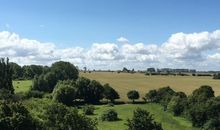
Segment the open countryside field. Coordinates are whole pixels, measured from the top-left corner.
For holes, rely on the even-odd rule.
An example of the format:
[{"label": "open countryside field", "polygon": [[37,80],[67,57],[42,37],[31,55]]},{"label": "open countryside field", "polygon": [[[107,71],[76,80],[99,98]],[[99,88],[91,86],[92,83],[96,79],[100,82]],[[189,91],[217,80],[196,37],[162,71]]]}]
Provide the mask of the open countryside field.
[{"label": "open countryside field", "polygon": [[207,76],[200,76],[202,77],[194,76],[145,76],[144,74],[138,73],[133,74],[127,73],[119,73],[119,74],[115,72],[99,72],[85,73],[81,72],[80,75],[86,77],[90,79],[94,79],[101,82],[102,84],[107,83],[108,83],[119,92],[121,99],[122,100],[126,101],[128,100],[126,95],[128,91],[134,89],[140,92],[141,96],[145,96],[143,95],[150,90],[155,89],[161,88],[162,87],[169,86],[176,91],[182,91],[186,93],[187,94],[191,94],[192,91],[196,89],[202,85],[208,85],[212,86],[216,96],[220,95],[220,80],[215,80],[211,78],[213,77]]}]

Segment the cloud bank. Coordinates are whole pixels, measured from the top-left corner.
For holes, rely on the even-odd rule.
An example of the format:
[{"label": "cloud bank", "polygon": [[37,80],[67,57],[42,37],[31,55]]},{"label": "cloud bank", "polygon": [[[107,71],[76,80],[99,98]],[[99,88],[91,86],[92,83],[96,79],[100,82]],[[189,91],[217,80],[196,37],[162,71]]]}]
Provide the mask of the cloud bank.
[{"label": "cloud bank", "polygon": [[42,42],[35,40],[25,38],[21,38],[18,34],[5,31],[0,32],[0,57],[9,57],[11,62],[12,61],[22,65],[38,64],[45,65],[51,65],[53,62],[61,60],[68,61],[82,68],[85,66],[90,69],[120,69],[124,67],[139,69],[145,69],[148,67],[152,67],[161,68],[165,67],[178,68],[188,68],[202,70],[220,70],[220,29],[212,32],[205,32],[191,33],[187,34],[182,32],[178,33],[172,34],[165,43],[159,44],[131,43],[126,38],[122,37],[117,39],[116,43],[93,43],[90,47],[86,48],[79,47],[59,48],[53,43]]}]

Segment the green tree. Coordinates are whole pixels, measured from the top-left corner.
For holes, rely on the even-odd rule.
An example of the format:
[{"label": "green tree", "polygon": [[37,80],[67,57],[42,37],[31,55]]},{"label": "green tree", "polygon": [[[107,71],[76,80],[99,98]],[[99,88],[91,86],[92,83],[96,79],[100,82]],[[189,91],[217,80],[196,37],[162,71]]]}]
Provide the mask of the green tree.
[{"label": "green tree", "polygon": [[80,99],[84,99],[85,102],[89,97],[90,99],[90,96],[88,95],[90,88],[89,90],[89,85],[91,81],[90,80],[90,79],[84,77],[80,77],[76,80],[77,94],[77,98]]},{"label": "green tree", "polygon": [[104,89],[102,85],[97,81],[96,80],[92,80],[89,85],[88,88],[89,89],[87,94],[88,94],[85,99],[86,102],[91,103],[98,103],[102,98],[103,100],[104,94],[103,96]]},{"label": "green tree", "polygon": [[139,92],[135,90],[132,90],[127,93],[127,97],[131,100],[132,100],[133,104],[135,100],[135,99],[139,99],[140,95],[139,97]]},{"label": "green tree", "polygon": [[76,80],[78,77],[79,73],[77,68],[72,64],[68,62],[61,61],[53,63],[51,67],[51,71],[57,74],[57,79],[62,80],[68,80],[68,79],[72,80]]},{"label": "green tree", "polygon": [[97,122],[92,120],[89,118],[83,115],[78,114],[78,112],[76,109],[70,108],[58,103],[52,103],[54,104],[50,105],[46,108],[45,115],[45,123],[47,128],[45,129],[62,130],[96,130],[97,128]]},{"label": "green tree", "polygon": [[157,92],[154,88],[154,90],[150,90],[149,92],[145,94],[145,100],[148,102],[157,102]]},{"label": "green tree", "polygon": [[187,98],[186,97],[184,98],[180,96],[173,96],[168,104],[167,108],[168,110],[168,111],[172,112],[174,116],[178,116],[182,114],[184,111],[184,109],[187,104]]},{"label": "green tree", "polygon": [[112,101],[110,102],[114,102],[115,99],[119,99],[120,98],[119,95],[116,90],[112,88],[109,84],[104,84],[103,88],[104,86],[104,96],[106,99]]},{"label": "green tree", "polygon": [[134,111],[133,119],[132,117],[132,119],[128,119],[126,125],[128,126],[128,130],[163,130],[161,124],[158,123],[154,121],[153,116],[152,118],[152,114],[151,116],[150,113],[145,110],[143,110],[139,108]]},{"label": "green tree", "polygon": [[6,62],[4,58],[3,58],[1,59],[0,60],[0,89],[5,89],[10,91],[10,93],[14,93],[14,89],[12,83],[12,70],[9,63],[9,59],[7,57]]},{"label": "green tree", "polygon": [[33,119],[28,111],[21,103],[14,102],[10,102],[2,101],[4,102],[0,102],[0,128],[4,130],[22,130],[26,129],[31,130],[35,130],[42,129],[42,125],[37,120]]},{"label": "green tree", "polygon": [[60,81],[56,86],[53,92],[53,100],[64,104],[67,105],[72,105],[74,100],[76,99],[76,90],[75,83],[73,83],[70,81]]},{"label": "green tree", "polygon": [[12,70],[12,79],[21,79],[23,76],[23,71],[22,67],[15,63],[11,62],[10,65],[10,66]]}]

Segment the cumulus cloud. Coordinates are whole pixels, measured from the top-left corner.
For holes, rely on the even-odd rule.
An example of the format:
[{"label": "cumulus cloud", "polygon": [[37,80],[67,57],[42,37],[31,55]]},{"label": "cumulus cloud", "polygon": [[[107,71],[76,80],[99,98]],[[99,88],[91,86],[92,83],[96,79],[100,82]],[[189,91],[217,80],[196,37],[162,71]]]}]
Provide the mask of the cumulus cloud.
[{"label": "cumulus cloud", "polygon": [[73,63],[81,68],[85,66],[91,69],[120,69],[125,66],[126,67],[138,69],[145,69],[152,66],[160,68],[164,67],[181,68],[193,68],[203,70],[208,70],[212,69],[216,70],[220,67],[219,63],[220,59],[220,30],[217,30],[213,32],[206,32],[192,33],[188,34],[180,32],[181,33],[176,33],[170,36],[167,41],[159,45],[159,44],[130,43],[125,37],[121,37],[116,41],[127,44],[118,45],[115,43],[94,43],[88,48],[76,47],[62,48],[58,48],[54,43],[42,42],[25,38],[21,38],[18,34],[5,31],[0,32],[0,57],[9,57],[11,61],[19,63],[21,65],[32,64],[36,64],[49,65],[54,62],[60,60],[68,61]]},{"label": "cumulus cloud", "polygon": [[129,40],[123,37],[120,37],[116,40],[120,43],[124,43],[123,44],[129,43]]}]

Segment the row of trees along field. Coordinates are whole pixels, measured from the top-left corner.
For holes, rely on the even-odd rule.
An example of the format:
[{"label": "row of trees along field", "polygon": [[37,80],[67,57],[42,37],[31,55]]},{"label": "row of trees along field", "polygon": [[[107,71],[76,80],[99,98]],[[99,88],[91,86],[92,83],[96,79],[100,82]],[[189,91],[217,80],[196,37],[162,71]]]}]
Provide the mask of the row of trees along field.
[{"label": "row of trees along field", "polygon": [[210,86],[205,85],[193,91],[193,93],[187,97],[185,93],[181,92],[176,92],[169,87],[160,88],[159,90],[152,90],[147,93],[144,98],[147,102],[155,103],[159,103],[164,106],[164,111],[172,112],[174,116],[182,116],[187,118],[191,121],[193,126],[203,128],[201,129],[208,130],[219,130],[220,128],[220,96],[216,97],[214,96],[214,92]]}]

